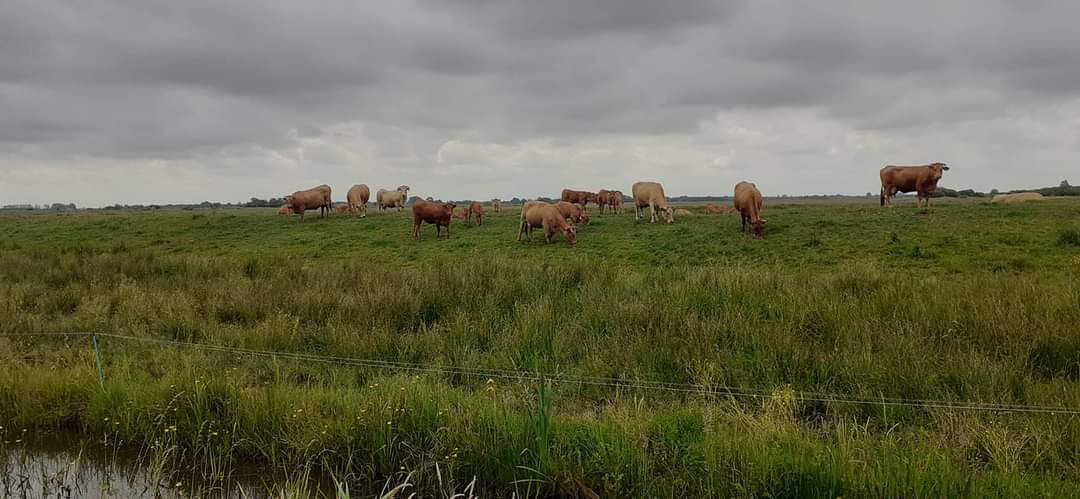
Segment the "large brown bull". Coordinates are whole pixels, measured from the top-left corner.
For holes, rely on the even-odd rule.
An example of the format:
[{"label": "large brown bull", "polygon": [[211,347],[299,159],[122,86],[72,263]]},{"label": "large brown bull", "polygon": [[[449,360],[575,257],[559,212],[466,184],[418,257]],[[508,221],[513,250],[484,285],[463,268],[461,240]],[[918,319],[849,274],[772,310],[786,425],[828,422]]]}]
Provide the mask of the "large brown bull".
[{"label": "large brown bull", "polygon": [[943,163],[938,162],[927,165],[919,166],[898,166],[888,165],[880,170],[881,189],[880,206],[892,206],[892,199],[897,192],[907,193],[916,191],[918,196],[917,206],[922,206],[924,201],[928,208],[931,194],[936,190],[937,184],[944,172],[950,169]]}]

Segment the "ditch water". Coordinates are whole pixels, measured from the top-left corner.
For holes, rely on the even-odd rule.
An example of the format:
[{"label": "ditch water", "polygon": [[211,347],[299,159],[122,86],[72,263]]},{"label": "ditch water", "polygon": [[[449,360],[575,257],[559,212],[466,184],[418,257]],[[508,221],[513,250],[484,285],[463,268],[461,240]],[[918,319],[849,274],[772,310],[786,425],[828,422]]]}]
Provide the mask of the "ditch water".
[{"label": "ditch water", "polygon": [[[136,451],[118,449],[78,437],[53,434],[43,434],[10,439],[0,443],[0,498],[51,498],[61,499],[91,497],[118,498],[240,498],[247,499],[291,496],[297,491],[316,497],[334,497],[334,483],[303,472],[290,473],[256,466],[230,465],[227,469],[209,472],[203,469],[165,469],[156,465],[152,457]],[[295,488],[300,480],[307,488]]]}]

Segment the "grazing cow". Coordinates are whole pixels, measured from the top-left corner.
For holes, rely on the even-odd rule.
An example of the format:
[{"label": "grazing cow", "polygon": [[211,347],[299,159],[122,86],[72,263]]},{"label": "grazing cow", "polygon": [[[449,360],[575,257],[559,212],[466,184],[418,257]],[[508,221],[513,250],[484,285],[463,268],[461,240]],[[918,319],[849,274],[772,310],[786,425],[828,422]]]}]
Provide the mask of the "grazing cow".
[{"label": "grazing cow", "polygon": [[635,206],[635,219],[639,220],[643,214],[645,207],[649,207],[651,215],[650,223],[656,223],[656,211],[660,209],[668,223],[674,223],[673,209],[668,202],[661,184],[654,182],[637,182],[632,185],[632,194]]},{"label": "grazing cow", "polygon": [[624,194],[620,191],[616,190],[610,192],[609,204],[611,208],[614,213],[622,213],[623,209],[624,199]]},{"label": "grazing cow", "polygon": [[605,207],[611,206],[611,196],[612,192],[605,189],[600,189],[596,194],[596,203],[598,207],[601,214],[604,212]]},{"label": "grazing cow", "polygon": [[292,194],[285,197],[286,205],[291,212],[299,214],[301,224],[304,220],[304,215],[305,211],[318,209],[322,214],[322,210],[326,208],[325,194],[323,190],[319,188],[315,188],[302,191],[297,191]]},{"label": "grazing cow", "polygon": [[381,189],[377,192],[376,198],[379,211],[386,209],[398,207],[398,211],[405,207],[405,204],[408,199],[409,186],[403,185],[392,191]]},{"label": "grazing cow", "polygon": [[467,208],[466,215],[467,221],[471,221],[472,217],[476,217],[478,225],[482,225],[482,219],[485,212],[483,207],[481,203],[474,201],[469,203]]},{"label": "grazing cow", "polygon": [[367,211],[367,206],[370,196],[370,190],[366,184],[358,184],[352,186],[347,193],[347,202],[351,212],[354,214],[360,213],[362,217],[366,217]]},{"label": "grazing cow", "polygon": [[676,215],[683,216],[687,216],[692,215],[692,212],[686,209],[680,208],[674,211],[675,216]]},{"label": "grazing cow", "polygon": [[562,190],[560,200],[572,203],[576,203],[582,205],[583,209],[587,209],[587,206],[590,201],[596,204],[597,200],[597,195],[594,193],[586,191],[578,191],[567,189]]},{"label": "grazing cow", "polygon": [[1001,194],[995,195],[991,200],[991,204],[1010,204],[1021,203],[1031,201],[1041,201],[1045,198],[1042,194],[1035,192],[1020,192],[1022,193]]},{"label": "grazing cow", "polygon": [[590,219],[587,213],[585,213],[581,205],[576,204],[563,201],[560,201],[555,205],[562,215],[567,219],[577,224],[589,224]]},{"label": "grazing cow", "polygon": [[290,215],[293,213],[291,209],[288,204],[285,204],[280,207],[278,211],[278,215]]},{"label": "grazing cow", "polygon": [[347,204],[340,204],[333,207],[335,208],[335,212],[339,214],[346,214],[351,212],[350,206]]},{"label": "grazing cow", "polygon": [[880,206],[892,205],[892,199],[897,192],[917,192],[918,197],[917,206],[921,207],[925,199],[925,205],[929,207],[931,194],[936,190],[937,184],[944,172],[950,169],[943,163],[938,162],[927,165],[919,166],[897,166],[889,165],[882,168],[879,173],[881,182]]},{"label": "grazing cow", "polygon": [[453,203],[445,203],[422,201],[417,201],[412,208],[414,219],[413,229],[414,237],[418,242],[421,238],[421,224],[426,223],[436,225],[436,237],[440,237],[441,227],[446,227],[446,237],[450,238],[450,222],[456,205]]},{"label": "grazing cow", "polygon": [[501,200],[499,199],[492,199],[491,201],[491,205],[494,212],[501,212]]},{"label": "grazing cow", "polygon": [[742,232],[746,232],[748,223],[751,226],[754,236],[759,238],[762,237],[763,225],[768,221],[761,218],[760,213],[763,202],[761,194],[754,183],[743,181],[736,184],[734,191],[734,206],[741,213],[742,227]]},{"label": "grazing cow", "polygon": [[525,203],[522,208],[521,221],[519,228],[518,240],[520,241],[523,233],[531,240],[531,230],[538,228],[543,228],[546,242],[550,243],[553,235],[557,232],[561,233],[570,245],[576,244],[576,229],[572,224],[568,223],[565,216],[561,213],[556,205],[534,201]]}]

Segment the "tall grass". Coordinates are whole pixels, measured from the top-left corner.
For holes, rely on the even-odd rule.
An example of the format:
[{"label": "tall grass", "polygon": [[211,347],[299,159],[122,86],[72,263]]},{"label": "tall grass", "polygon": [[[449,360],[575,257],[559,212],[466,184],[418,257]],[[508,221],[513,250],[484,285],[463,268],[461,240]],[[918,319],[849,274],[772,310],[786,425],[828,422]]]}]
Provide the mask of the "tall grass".
[{"label": "tall grass", "polygon": [[[1080,320],[1080,282],[1057,270],[1062,261],[1044,254],[1016,273],[947,272],[952,257],[937,244],[934,258],[915,262],[939,269],[901,272],[886,262],[860,258],[828,271],[778,262],[627,264],[591,256],[524,259],[474,247],[401,266],[360,258],[306,260],[275,253],[219,256],[205,250],[175,253],[138,245],[61,251],[23,240],[22,247],[0,251],[0,333],[86,330],[247,348],[393,361],[754,388],[774,394],[764,399],[738,399],[634,390],[387,371],[150,345],[103,338],[106,386],[100,390],[86,338],[0,338],[0,426],[67,430],[147,447],[161,470],[184,462],[221,475],[240,462],[331,473],[354,494],[374,495],[407,482],[413,491],[431,495],[473,487],[481,495],[720,496],[1057,496],[1076,490],[1080,449],[1080,420],[1058,415],[1013,415],[798,401],[793,391],[839,392],[864,397],[923,398],[1080,407],[1080,346],[1074,331]],[[814,251],[836,248],[842,241],[823,233],[811,249],[799,235],[791,244]],[[914,244],[906,237],[894,244],[908,260]],[[311,477],[296,477],[285,488],[301,490]],[[529,247],[562,256],[565,248]]]}]

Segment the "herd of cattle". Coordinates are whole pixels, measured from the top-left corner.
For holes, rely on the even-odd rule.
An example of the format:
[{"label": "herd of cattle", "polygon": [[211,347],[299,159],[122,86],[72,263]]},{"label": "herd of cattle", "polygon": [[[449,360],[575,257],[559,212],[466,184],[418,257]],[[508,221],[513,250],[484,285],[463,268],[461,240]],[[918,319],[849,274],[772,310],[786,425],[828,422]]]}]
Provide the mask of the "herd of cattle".
[{"label": "herd of cattle", "polygon": [[[530,237],[533,229],[542,229],[547,243],[557,233],[562,235],[569,244],[576,244],[578,225],[588,224],[590,220],[587,210],[590,203],[596,205],[600,212],[622,213],[624,194],[617,190],[582,191],[563,189],[559,202],[525,201],[521,207],[518,239]],[[929,205],[929,200],[944,172],[949,169],[943,162],[920,166],[886,166],[880,170],[881,189],[880,204],[890,206],[896,193],[916,192],[918,196],[917,206]],[[285,197],[285,203],[278,212],[283,215],[298,214],[302,223],[305,211],[319,210],[321,217],[333,211],[366,217],[371,190],[364,184],[353,185],[347,192],[346,203],[335,208],[332,202],[330,186],[324,184],[307,190],[295,192]],[[457,204],[450,202],[441,202],[430,199],[413,202],[413,235],[418,241],[421,236],[421,227],[424,223],[436,226],[436,237],[441,236],[443,227],[449,238],[451,219],[475,220],[482,226],[485,209],[481,203],[473,201],[456,213]],[[762,196],[755,184],[743,181],[735,185],[733,202],[731,206],[706,205],[705,214],[740,213],[743,233],[749,230],[755,237],[762,237],[766,220],[761,218]],[[640,220],[648,208],[650,223],[655,223],[659,216],[668,223],[674,223],[675,215],[691,214],[687,209],[675,210],[668,201],[662,185],[656,182],[638,182],[633,184],[631,192],[635,210],[635,219]],[[381,211],[395,208],[399,211],[405,207],[410,187],[403,185],[393,190],[380,189],[376,193],[376,206]],[[493,199],[490,204],[494,211],[501,211],[501,200]]]}]

